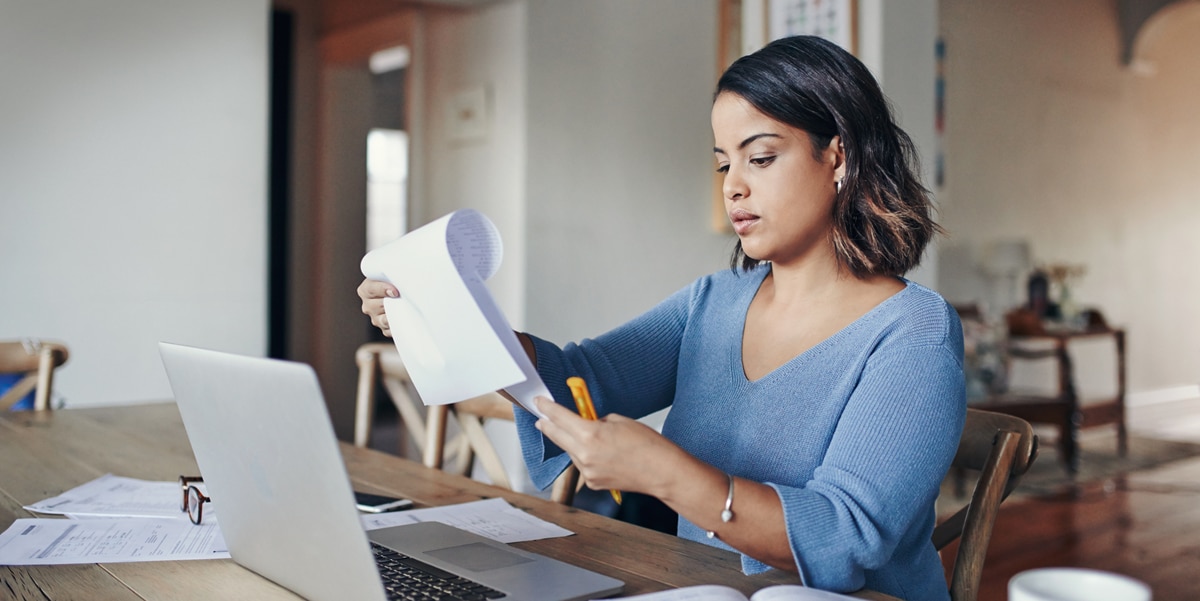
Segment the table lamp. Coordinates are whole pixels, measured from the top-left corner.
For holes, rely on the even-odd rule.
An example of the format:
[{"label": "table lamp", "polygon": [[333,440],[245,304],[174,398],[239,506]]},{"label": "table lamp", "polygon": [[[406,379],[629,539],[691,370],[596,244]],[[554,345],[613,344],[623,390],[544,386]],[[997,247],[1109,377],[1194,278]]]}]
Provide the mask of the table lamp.
[{"label": "table lamp", "polygon": [[993,242],[987,247],[982,264],[983,271],[993,278],[1000,280],[1003,290],[998,300],[998,306],[1004,311],[1011,309],[1016,303],[1015,290],[1017,279],[1031,264],[1031,254],[1028,242],[1023,239],[1006,239]]}]

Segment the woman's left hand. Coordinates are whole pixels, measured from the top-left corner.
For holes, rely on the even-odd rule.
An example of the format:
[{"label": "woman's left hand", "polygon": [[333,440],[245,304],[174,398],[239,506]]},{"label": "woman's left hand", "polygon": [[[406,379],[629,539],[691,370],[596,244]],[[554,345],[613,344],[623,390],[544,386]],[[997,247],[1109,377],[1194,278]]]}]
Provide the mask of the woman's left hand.
[{"label": "woman's left hand", "polygon": [[568,453],[588,487],[597,490],[609,489],[642,493],[656,497],[697,527],[716,531],[725,543],[776,568],[792,571],[797,570],[786,532],[783,510],[778,494],[769,486],[742,478],[737,479],[736,523],[725,523],[720,516],[729,487],[726,473],[699,460],[651,428],[635,420],[614,413],[595,421],[585,420],[572,411],[543,396],[535,399],[538,408],[546,417],[537,421],[536,426],[544,435]]},{"label": "woman's left hand", "polygon": [[536,427],[570,456],[587,486],[595,490],[612,489],[656,495],[657,489],[665,485],[665,480],[690,457],[679,447],[645,424],[623,416],[611,414],[596,421],[586,420],[568,409],[544,397],[535,399],[538,408],[546,417],[536,422]]}]

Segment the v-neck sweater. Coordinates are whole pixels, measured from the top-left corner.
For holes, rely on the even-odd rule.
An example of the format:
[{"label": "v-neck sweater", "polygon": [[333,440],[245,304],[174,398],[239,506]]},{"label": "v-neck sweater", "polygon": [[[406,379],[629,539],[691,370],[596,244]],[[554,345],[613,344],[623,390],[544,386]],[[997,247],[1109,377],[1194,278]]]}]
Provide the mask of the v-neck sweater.
[{"label": "v-neck sweater", "polygon": [[[578,375],[587,381],[599,416],[614,413],[637,419],[670,406],[662,434],[700,460],[733,475],[770,485],[777,493],[783,507],[787,534],[802,584],[843,593],[865,587],[905,599],[926,601],[949,599],[942,564],[930,539],[935,520],[935,499],[959,442],[966,409],[961,325],[955,312],[937,293],[905,279],[905,287],[838,332],[755,381],[747,379],[742,365],[742,339],[748,308],[770,268],[766,264],[750,270],[725,270],[700,278],[639,317],[596,338],[560,346],[533,336],[539,373],[557,402],[574,409],[565,378]],[[518,432],[533,483],[545,489],[568,464],[570,458],[534,428],[535,417],[517,410]],[[678,536],[729,549],[726,545],[680,516]],[[742,554],[745,573],[765,572],[769,566]]]}]

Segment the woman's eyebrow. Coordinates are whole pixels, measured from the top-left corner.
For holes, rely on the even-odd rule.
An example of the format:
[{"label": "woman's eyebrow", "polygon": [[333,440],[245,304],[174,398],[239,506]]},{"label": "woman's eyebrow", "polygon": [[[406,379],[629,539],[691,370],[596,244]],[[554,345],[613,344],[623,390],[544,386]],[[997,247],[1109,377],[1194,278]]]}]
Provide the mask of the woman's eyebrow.
[{"label": "woman's eyebrow", "polygon": [[[742,141],[737,147],[739,150],[743,149],[754,141],[764,137],[783,138],[780,135],[772,133],[760,133],[751,136]],[[724,150],[718,147],[713,148],[714,153],[726,154]]]}]

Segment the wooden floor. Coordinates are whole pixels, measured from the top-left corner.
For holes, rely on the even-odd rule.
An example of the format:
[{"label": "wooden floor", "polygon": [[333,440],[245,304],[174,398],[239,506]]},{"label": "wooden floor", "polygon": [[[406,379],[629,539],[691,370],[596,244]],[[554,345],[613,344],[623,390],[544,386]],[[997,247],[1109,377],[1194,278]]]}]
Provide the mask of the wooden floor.
[{"label": "wooden floor", "polygon": [[[1200,458],[1173,462],[1154,469],[1135,472],[1101,482],[1085,484],[1055,497],[1014,500],[1003,505],[991,540],[978,601],[1006,601],[1007,581],[1018,572],[1036,567],[1067,566],[1101,569],[1135,577],[1151,585],[1155,601],[1200,600]],[[1181,432],[1173,438],[1200,441],[1200,432]],[[1178,424],[1179,420],[1168,418],[1168,422]],[[1141,433],[1154,430],[1148,425]]]}]

